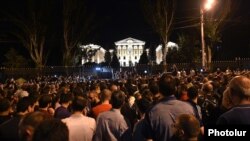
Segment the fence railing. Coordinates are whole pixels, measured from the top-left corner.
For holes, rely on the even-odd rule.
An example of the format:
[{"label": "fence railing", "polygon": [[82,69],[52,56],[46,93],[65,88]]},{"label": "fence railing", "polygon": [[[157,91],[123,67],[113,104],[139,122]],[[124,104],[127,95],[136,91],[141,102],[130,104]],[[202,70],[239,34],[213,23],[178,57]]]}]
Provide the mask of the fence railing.
[{"label": "fence railing", "polygon": [[[75,76],[86,76],[97,75],[101,73],[101,72],[106,73],[116,71],[124,72],[127,71],[131,72],[131,71],[136,73],[143,74],[147,73],[148,74],[155,74],[160,73],[164,70],[162,65],[136,65],[138,66],[128,67],[123,67],[119,69],[113,70],[110,66],[102,67],[97,69],[97,66],[71,66],[67,67],[61,66],[50,66],[39,68],[7,68],[1,67],[0,70],[0,79],[9,78],[11,77],[16,78],[20,77],[29,78],[33,78],[36,76],[46,75],[48,76],[57,75],[70,76],[68,75]],[[210,70],[213,71],[219,68],[222,70],[227,70],[225,69],[230,68],[232,70],[240,69],[241,70],[246,69],[250,70],[250,59],[236,59],[232,61],[213,61],[210,65]],[[200,63],[168,63],[167,66],[168,71],[171,71],[171,67],[175,64],[179,70],[186,69],[184,70],[195,69],[199,69],[201,65]]]}]

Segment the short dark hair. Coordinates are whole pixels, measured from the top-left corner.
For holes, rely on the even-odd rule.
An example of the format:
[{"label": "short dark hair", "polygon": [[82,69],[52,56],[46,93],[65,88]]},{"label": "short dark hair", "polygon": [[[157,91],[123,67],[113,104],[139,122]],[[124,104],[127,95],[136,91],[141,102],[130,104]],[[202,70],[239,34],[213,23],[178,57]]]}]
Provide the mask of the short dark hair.
[{"label": "short dark hair", "polygon": [[189,99],[193,99],[197,97],[198,97],[198,88],[195,86],[191,86],[193,87],[188,88],[188,93],[187,94],[189,98]]},{"label": "short dark hair", "polygon": [[29,113],[26,115],[25,116],[20,122],[19,127],[19,135],[21,140],[25,140],[27,139],[29,135],[26,132],[27,128],[33,127],[31,128],[36,129],[37,126],[43,121],[50,118],[51,117],[48,117],[45,113],[37,111],[38,112],[33,112]]},{"label": "short dark hair", "polygon": [[1,99],[0,97],[0,112],[4,112],[8,110],[9,109],[11,105],[10,106],[10,101],[6,98]]},{"label": "short dark hair", "polygon": [[60,96],[60,103],[63,104],[61,103],[66,103],[72,100],[72,94],[71,93],[67,93],[67,94],[62,93]]},{"label": "short dark hair", "polygon": [[151,102],[144,98],[137,100],[136,101],[137,107],[138,107],[141,113],[146,113],[146,112],[151,106]]},{"label": "short dark hair", "polygon": [[28,108],[29,106],[33,106],[33,104],[30,97],[25,97],[21,98],[18,102],[16,107],[16,111],[17,113],[20,112],[25,112]]},{"label": "short dark hair", "polygon": [[159,90],[162,95],[167,96],[174,95],[176,92],[176,80],[173,76],[166,73],[162,75],[158,83],[159,85]]},{"label": "short dark hair", "polygon": [[157,95],[155,94],[159,93],[159,84],[158,86],[157,82],[153,81],[149,83],[149,88],[153,95]]},{"label": "short dark hair", "polygon": [[72,110],[75,111],[82,111],[87,105],[87,100],[83,97],[78,96],[76,97],[75,97],[72,103]]},{"label": "short dark hair", "polygon": [[112,94],[111,99],[112,107],[116,109],[117,109],[121,108],[125,101],[125,93],[123,91],[119,90],[118,91],[114,91]]},{"label": "short dark hair", "polygon": [[177,128],[183,130],[185,135],[185,138],[189,138],[198,137],[198,136],[200,132],[200,123],[197,118],[193,115],[189,114],[180,114],[182,115],[178,116],[176,123]]},{"label": "short dark hair", "polygon": [[39,99],[39,107],[42,108],[46,108],[48,105],[49,104],[52,102],[52,97],[49,95],[42,95]]},{"label": "short dark hair", "polygon": [[68,141],[69,139],[69,132],[68,128],[65,123],[64,124],[61,120],[55,119],[48,119],[50,120],[45,120],[39,124],[39,125],[36,129],[33,136],[33,141]]},{"label": "short dark hair", "polygon": [[96,90],[99,86],[100,87],[99,83],[95,83],[90,86],[90,91]]}]

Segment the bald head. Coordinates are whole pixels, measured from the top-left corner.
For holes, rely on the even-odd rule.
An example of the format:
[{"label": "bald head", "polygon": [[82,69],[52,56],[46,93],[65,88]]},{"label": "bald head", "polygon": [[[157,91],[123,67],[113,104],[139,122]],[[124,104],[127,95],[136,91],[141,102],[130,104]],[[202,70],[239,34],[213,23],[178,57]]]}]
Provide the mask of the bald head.
[{"label": "bald head", "polygon": [[102,89],[101,96],[101,100],[102,102],[107,100],[110,101],[112,93],[109,89],[104,89],[103,91]]},{"label": "bald head", "polygon": [[213,90],[213,85],[210,83],[208,82],[204,84],[203,91],[206,93],[214,91]]},{"label": "bald head", "polygon": [[[196,117],[192,116],[194,115],[188,114],[183,114],[178,117],[177,116],[176,123],[177,130],[175,134],[175,135],[182,140],[188,140],[196,137],[197,138],[200,132],[200,124]],[[181,133],[180,135],[180,131],[182,131]]]},{"label": "bald head", "polygon": [[236,95],[242,98],[246,97],[250,97],[250,79],[244,76],[239,76],[235,77],[230,81],[229,86],[230,90],[232,95]]}]

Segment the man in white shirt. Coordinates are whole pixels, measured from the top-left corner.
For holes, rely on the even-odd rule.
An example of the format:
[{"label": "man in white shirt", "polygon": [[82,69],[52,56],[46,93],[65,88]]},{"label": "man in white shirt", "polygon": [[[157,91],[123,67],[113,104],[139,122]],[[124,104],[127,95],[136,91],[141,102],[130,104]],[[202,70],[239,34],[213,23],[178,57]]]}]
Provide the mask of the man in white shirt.
[{"label": "man in white shirt", "polygon": [[72,104],[73,114],[69,117],[62,120],[67,126],[69,130],[69,141],[91,141],[96,129],[96,124],[95,119],[85,116],[86,111],[85,113],[84,109],[85,109],[87,104],[87,100],[82,97],[77,97],[73,100]]}]

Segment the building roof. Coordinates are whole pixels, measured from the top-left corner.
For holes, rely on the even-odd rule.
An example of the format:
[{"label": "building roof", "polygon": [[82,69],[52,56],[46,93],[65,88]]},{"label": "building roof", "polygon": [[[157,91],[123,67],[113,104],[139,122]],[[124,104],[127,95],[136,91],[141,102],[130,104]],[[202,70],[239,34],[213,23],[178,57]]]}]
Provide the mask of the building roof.
[{"label": "building roof", "polygon": [[80,48],[86,48],[91,47],[89,48],[96,49],[101,48],[101,46],[93,44],[90,44],[86,45],[80,45]]},{"label": "building roof", "polygon": [[102,47],[98,45],[93,44],[89,44],[87,45],[79,45],[81,46],[79,47],[84,49],[85,48],[98,49],[103,52],[106,52],[106,50]]},{"label": "building roof", "polygon": [[115,45],[121,45],[130,44],[128,43],[134,44],[145,45],[145,42],[140,40],[129,37],[128,38],[115,42]]}]

